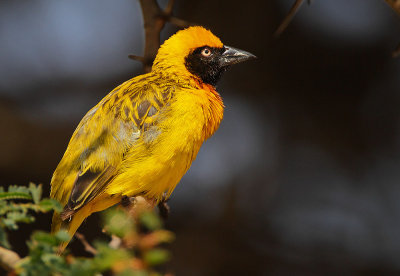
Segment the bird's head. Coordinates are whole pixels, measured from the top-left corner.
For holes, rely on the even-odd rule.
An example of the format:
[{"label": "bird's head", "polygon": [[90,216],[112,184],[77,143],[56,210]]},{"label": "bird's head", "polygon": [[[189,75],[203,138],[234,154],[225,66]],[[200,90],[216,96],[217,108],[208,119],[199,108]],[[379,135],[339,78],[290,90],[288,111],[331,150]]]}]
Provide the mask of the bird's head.
[{"label": "bird's head", "polygon": [[219,38],[203,27],[195,26],[177,32],[162,44],[155,59],[152,70],[177,76],[178,77],[186,77],[199,79],[203,82],[215,86],[224,71],[231,65],[254,58],[255,56],[247,52],[223,45]]}]

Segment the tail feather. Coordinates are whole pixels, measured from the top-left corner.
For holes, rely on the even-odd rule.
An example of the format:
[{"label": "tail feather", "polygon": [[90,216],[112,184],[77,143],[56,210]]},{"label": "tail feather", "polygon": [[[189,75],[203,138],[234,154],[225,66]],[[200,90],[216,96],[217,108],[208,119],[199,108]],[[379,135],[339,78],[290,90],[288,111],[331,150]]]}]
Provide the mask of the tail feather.
[{"label": "tail feather", "polygon": [[82,208],[71,217],[71,220],[62,220],[59,213],[54,213],[53,218],[52,228],[51,232],[54,233],[60,230],[64,230],[67,231],[70,237],[68,241],[63,242],[59,245],[58,252],[60,254],[65,250],[66,246],[67,246],[77,230],[82,223],[91,213],[92,212],[88,212],[88,208]]},{"label": "tail feather", "polygon": [[72,238],[79,227],[86,218],[91,214],[95,212],[101,211],[110,207],[120,202],[121,200],[121,196],[103,194],[103,195],[85,205],[68,218],[64,220],[62,218],[62,214],[58,213],[54,213],[53,217],[52,226],[51,232],[54,233],[60,230],[64,230],[68,232],[70,236],[69,240],[60,244],[58,251],[59,254],[61,254],[69,243]]}]

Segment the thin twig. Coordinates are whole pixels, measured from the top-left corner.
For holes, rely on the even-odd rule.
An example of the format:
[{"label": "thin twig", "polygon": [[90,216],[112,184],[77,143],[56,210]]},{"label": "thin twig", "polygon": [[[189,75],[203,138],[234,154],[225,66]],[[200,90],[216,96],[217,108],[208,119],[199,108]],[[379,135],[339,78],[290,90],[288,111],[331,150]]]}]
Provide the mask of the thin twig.
[{"label": "thin twig", "polygon": [[175,2],[174,0],[170,0],[167,4],[167,6],[159,15],[159,17],[166,22],[168,22],[176,26],[181,28],[185,28],[191,26],[195,25],[194,24],[179,18],[173,16],[173,6]]},{"label": "thin twig", "polygon": [[[400,0],[385,0],[385,1],[400,17]],[[395,58],[400,56],[400,43],[392,53],[392,57],[394,57]]]},{"label": "thin twig", "polygon": [[[284,19],[280,25],[275,32],[274,35],[276,37],[280,36],[287,27],[292,20],[294,16],[297,12],[304,1],[305,0],[296,0],[294,4],[292,6],[289,12]],[[310,4],[310,0],[308,3]]]},{"label": "thin twig", "polygon": [[84,246],[84,249],[88,252],[94,254],[92,255],[96,255],[99,252],[96,249],[89,244],[84,235],[78,232],[76,232],[75,235],[81,242]]},{"label": "thin twig", "polygon": [[131,54],[128,55],[129,58],[143,63],[145,62],[145,58],[144,57]]},{"label": "thin twig", "polygon": [[0,246],[0,266],[4,268],[5,270],[9,271],[13,271],[15,268],[16,263],[21,259],[19,255],[15,252],[13,251]]},{"label": "thin twig", "polygon": [[399,15],[400,15],[400,0],[385,0],[386,3]]},{"label": "thin twig", "polygon": [[179,18],[173,16],[169,16],[167,19],[168,22],[178,27],[182,28],[186,28],[190,26],[194,26],[195,24]]}]

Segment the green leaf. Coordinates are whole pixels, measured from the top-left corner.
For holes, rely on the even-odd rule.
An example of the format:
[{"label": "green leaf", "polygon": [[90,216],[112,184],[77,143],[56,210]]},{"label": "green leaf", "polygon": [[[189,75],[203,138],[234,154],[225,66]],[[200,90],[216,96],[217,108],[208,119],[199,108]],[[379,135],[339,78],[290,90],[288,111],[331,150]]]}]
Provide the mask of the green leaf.
[{"label": "green leaf", "polygon": [[2,219],[2,223],[8,228],[14,230],[18,229],[18,227],[16,223],[21,222],[30,223],[34,221],[35,220],[34,217],[21,210],[15,209],[15,211],[11,211],[7,213],[5,218]]},{"label": "green leaf", "polygon": [[15,193],[13,192],[28,194],[29,196],[29,191],[28,187],[24,186],[11,185],[10,187],[9,185],[8,192],[11,193]]},{"label": "green leaf", "polygon": [[70,236],[68,232],[63,230],[58,231],[55,235],[55,236],[59,241],[64,242],[68,241],[70,240]]},{"label": "green leaf", "polygon": [[149,276],[149,273],[147,271],[143,270],[134,270],[136,271],[129,269],[127,269],[117,274],[119,276]]},{"label": "green leaf", "polygon": [[[92,271],[103,272],[111,269],[115,265],[122,263],[120,262],[128,261],[132,256],[127,250],[123,249],[114,249],[109,247],[108,244],[101,242],[95,242],[95,247],[98,252],[95,256],[91,261],[90,266]],[[93,273],[89,275],[95,275]]]},{"label": "green leaf", "polygon": [[18,228],[18,227],[14,220],[12,219],[5,218],[1,221],[4,223],[5,227],[13,230],[17,230]]},{"label": "green leaf", "polygon": [[31,195],[25,193],[19,192],[0,192],[0,200],[12,200],[23,199],[30,200],[32,199]]},{"label": "green leaf", "polygon": [[41,256],[42,261],[48,266],[51,267],[51,266],[60,262],[60,257],[52,253],[46,253]]},{"label": "green leaf", "polygon": [[150,266],[154,266],[159,265],[164,263],[170,259],[170,254],[167,250],[163,249],[152,249],[144,254],[144,259]]},{"label": "green leaf", "polygon": [[[0,216],[6,214],[8,212],[9,208],[8,203],[4,201],[1,201],[0,199]],[[0,223],[1,225],[1,220]]]},{"label": "green leaf", "polygon": [[34,221],[35,219],[34,217],[26,213],[26,211],[21,211],[15,210],[17,211],[12,211],[7,213],[7,219],[12,220],[16,222],[21,222],[30,223]]},{"label": "green leaf", "polygon": [[125,235],[129,232],[134,230],[135,229],[135,225],[133,221],[124,211],[115,209],[112,209],[105,212],[103,217],[106,230],[110,233],[115,235],[119,237],[123,237]]},{"label": "green leaf", "polygon": [[31,193],[32,197],[33,200],[35,204],[39,204],[42,193],[42,185],[40,184],[36,186],[36,185],[31,182],[30,184],[29,182],[29,192]]},{"label": "green leaf", "polygon": [[71,265],[70,270],[69,268],[68,273],[64,273],[63,276],[85,276],[102,275],[98,273],[99,269],[93,266],[93,258],[89,259],[85,259],[81,258],[82,259],[75,259],[75,260]]},{"label": "green leaf", "polygon": [[61,204],[56,200],[54,199],[49,199],[47,198],[40,201],[39,205],[41,209],[45,212],[49,211],[54,210],[57,212],[61,212],[63,208]]},{"label": "green leaf", "polygon": [[148,211],[149,212],[145,212],[140,215],[140,221],[144,226],[150,230],[156,230],[161,228],[162,227],[162,223],[161,220],[158,215],[157,216],[154,212]]},{"label": "green leaf", "polygon": [[58,245],[58,241],[56,237],[49,233],[42,231],[35,231],[32,236],[32,240],[37,241],[37,242],[49,245],[54,246]]},{"label": "green leaf", "polygon": [[4,229],[0,227],[0,245],[9,249],[11,246],[8,241],[7,236],[7,234]]}]

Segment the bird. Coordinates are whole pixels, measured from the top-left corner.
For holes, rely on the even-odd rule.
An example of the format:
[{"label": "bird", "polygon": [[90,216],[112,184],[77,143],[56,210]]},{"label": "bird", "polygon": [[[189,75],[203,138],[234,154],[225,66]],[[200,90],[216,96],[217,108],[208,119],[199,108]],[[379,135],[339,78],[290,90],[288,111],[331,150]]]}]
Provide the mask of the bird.
[{"label": "bird", "polygon": [[[190,167],[201,146],[218,128],[223,118],[224,105],[221,96],[216,90],[216,84],[226,70],[232,65],[255,58],[251,53],[224,45],[210,30],[200,26],[192,26],[177,32],[164,42],[159,48],[150,72],[135,77],[116,87],[88,112],[79,123],[70,140],[63,156],[52,176],[50,197],[59,201],[63,207],[62,212],[53,212],[52,233],[65,229],[71,238],[82,223],[90,214],[104,210],[121,202],[124,197],[142,196],[147,199],[159,202],[168,199],[178,183]],[[68,240],[60,245],[61,253],[70,241]]]}]

